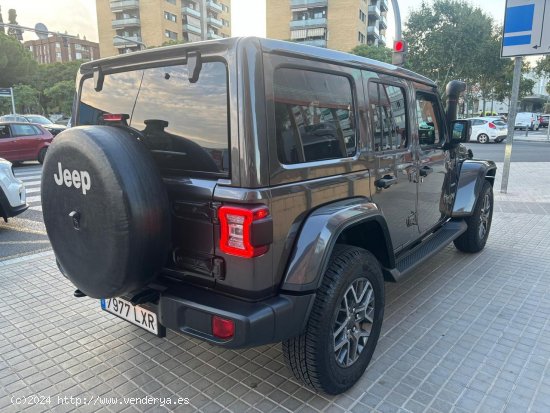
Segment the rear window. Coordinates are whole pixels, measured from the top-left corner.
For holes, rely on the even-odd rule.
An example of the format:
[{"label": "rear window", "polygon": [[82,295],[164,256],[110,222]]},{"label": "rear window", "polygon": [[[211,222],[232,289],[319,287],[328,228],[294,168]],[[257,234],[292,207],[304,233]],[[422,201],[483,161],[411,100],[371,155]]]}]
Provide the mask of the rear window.
[{"label": "rear window", "polygon": [[146,145],[151,151],[159,167],[163,172],[174,173],[196,173],[227,177],[230,169],[229,154],[227,72],[225,64],[221,62],[204,62],[197,83],[189,82],[187,67],[182,65],[161,67],[106,75],[101,92],[94,91],[94,83],[92,78],[85,79],[83,83],[77,121],[77,125],[107,125],[126,128]]}]

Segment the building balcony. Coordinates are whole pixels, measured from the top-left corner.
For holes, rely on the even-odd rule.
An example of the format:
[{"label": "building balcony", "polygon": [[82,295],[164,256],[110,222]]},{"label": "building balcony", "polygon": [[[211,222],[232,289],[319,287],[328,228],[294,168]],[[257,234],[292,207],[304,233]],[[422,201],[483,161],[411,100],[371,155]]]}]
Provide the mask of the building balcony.
[{"label": "building balcony", "polygon": [[214,33],[215,32],[208,32],[208,39],[222,39],[223,37],[219,35]]},{"label": "building balcony", "polygon": [[182,14],[185,15],[189,15],[194,17],[199,18],[201,17],[201,13],[200,10],[196,10],[189,7],[182,7]]},{"label": "building balcony", "polygon": [[308,7],[326,7],[328,4],[328,0],[291,0],[291,8]]},{"label": "building balcony", "polygon": [[379,23],[381,28],[386,29],[387,27],[387,17],[385,15],[381,15],[380,18]]},{"label": "building balcony", "polygon": [[381,10],[380,9],[378,6],[379,5],[369,5],[368,8],[368,14],[372,16],[380,17]]},{"label": "building balcony", "polygon": [[387,0],[380,0],[380,7],[382,11],[388,11],[388,4]]},{"label": "building balcony", "polygon": [[215,27],[222,28],[223,26],[223,22],[219,19],[211,17],[208,17],[207,19],[207,23]]},{"label": "building balcony", "polygon": [[317,39],[315,40],[309,40],[297,41],[297,43],[302,44],[319,47],[323,47],[326,48],[327,46],[327,40],[323,39]]},{"label": "building balcony", "polygon": [[120,12],[125,10],[138,9],[139,7],[139,0],[114,0],[110,2],[110,7],[112,12]]},{"label": "building balcony", "polygon": [[386,46],[386,39],[385,35],[381,34],[380,35],[378,40],[378,44],[382,46]]},{"label": "building balcony", "polygon": [[291,29],[295,29],[306,28],[311,27],[326,26],[327,22],[327,18],[319,18],[317,19],[295,20],[290,22],[290,27]]},{"label": "building balcony", "polygon": [[117,37],[113,38],[113,45],[118,48],[136,47],[140,47],[140,44],[136,42],[142,42],[142,40],[141,36],[126,36],[125,35],[126,39],[117,38]]},{"label": "building balcony", "polygon": [[378,27],[376,26],[368,26],[367,29],[367,35],[369,36],[373,36],[377,39],[381,38],[380,37],[380,32]]},{"label": "building balcony", "polygon": [[115,20],[112,21],[112,28],[116,29],[121,28],[133,26],[140,26],[140,19],[136,17],[131,17],[133,18],[127,18]]},{"label": "building balcony", "polygon": [[202,34],[202,32],[201,28],[190,24],[183,24],[183,30],[189,32],[197,34]]},{"label": "building balcony", "polygon": [[223,12],[223,9],[221,5],[211,0],[208,0],[207,2],[207,6],[211,9],[217,12]]}]

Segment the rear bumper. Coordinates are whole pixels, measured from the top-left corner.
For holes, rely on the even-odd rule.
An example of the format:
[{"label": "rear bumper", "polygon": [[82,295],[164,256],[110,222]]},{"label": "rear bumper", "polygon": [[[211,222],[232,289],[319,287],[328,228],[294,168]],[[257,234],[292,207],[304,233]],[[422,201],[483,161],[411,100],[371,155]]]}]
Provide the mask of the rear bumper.
[{"label": "rear bumper", "polygon": [[[206,289],[186,285],[175,291],[171,288],[161,295],[157,309],[160,323],[169,329],[184,333],[219,346],[230,348],[242,348],[262,345],[281,341],[299,335],[304,329],[308,319],[310,310],[316,294],[298,295],[279,295],[263,301],[253,303],[222,295]],[[235,333],[231,339],[223,340],[213,336],[212,331],[212,318],[215,315],[232,320],[235,325]]]}]

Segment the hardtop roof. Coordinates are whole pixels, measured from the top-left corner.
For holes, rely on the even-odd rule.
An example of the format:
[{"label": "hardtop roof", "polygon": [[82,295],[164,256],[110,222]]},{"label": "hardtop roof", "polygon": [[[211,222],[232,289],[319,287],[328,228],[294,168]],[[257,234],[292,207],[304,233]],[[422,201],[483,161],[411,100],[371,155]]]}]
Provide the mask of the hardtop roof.
[{"label": "hardtop roof", "polygon": [[131,66],[150,63],[181,59],[185,59],[187,51],[202,50],[209,53],[222,53],[243,47],[252,42],[259,44],[264,52],[313,58],[337,64],[341,64],[369,69],[404,78],[436,87],[435,83],[428,78],[403,68],[371,59],[348,53],[330,49],[306,45],[300,43],[254,37],[234,37],[225,39],[202,41],[170,46],[161,47],[115,56],[99,59],[84,63],[81,67],[81,74],[91,73],[96,67],[109,68]]}]

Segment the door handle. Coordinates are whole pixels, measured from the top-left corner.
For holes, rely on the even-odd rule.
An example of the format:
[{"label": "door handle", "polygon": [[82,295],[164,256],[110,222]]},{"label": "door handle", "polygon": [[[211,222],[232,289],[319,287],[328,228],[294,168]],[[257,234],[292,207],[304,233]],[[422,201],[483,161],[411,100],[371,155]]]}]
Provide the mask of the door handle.
[{"label": "door handle", "polygon": [[421,177],[425,177],[432,173],[434,169],[428,166],[423,166],[419,171]]},{"label": "door handle", "polygon": [[375,181],[375,186],[380,189],[386,189],[388,188],[399,180],[395,177],[391,175],[384,175],[383,177]]}]

